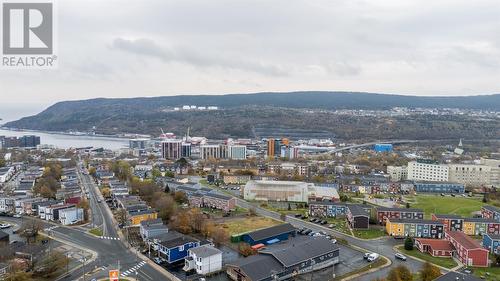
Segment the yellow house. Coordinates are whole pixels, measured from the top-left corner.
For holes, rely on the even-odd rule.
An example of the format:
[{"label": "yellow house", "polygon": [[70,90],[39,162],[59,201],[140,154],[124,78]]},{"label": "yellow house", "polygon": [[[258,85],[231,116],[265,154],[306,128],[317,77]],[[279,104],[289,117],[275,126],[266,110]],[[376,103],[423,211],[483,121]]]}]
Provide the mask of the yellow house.
[{"label": "yellow house", "polygon": [[157,213],[156,211],[148,210],[143,210],[145,211],[141,211],[129,213],[129,218],[131,225],[138,225],[143,221],[157,218]]},{"label": "yellow house", "polygon": [[468,235],[475,235],[475,229],[476,223],[474,222],[468,221],[464,221],[463,224],[463,232]]},{"label": "yellow house", "polygon": [[388,218],[386,221],[386,231],[389,235],[394,236],[404,236],[404,225],[403,223],[395,222],[391,222]]}]

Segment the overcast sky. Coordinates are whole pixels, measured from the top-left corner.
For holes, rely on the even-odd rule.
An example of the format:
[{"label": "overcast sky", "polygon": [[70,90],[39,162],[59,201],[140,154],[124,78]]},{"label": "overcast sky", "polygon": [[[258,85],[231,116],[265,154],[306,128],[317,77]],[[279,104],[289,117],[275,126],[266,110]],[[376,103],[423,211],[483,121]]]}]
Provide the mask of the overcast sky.
[{"label": "overcast sky", "polygon": [[125,97],[188,94],[217,94],[268,91],[324,90],[379,92],[412,95],[463,95],[500,93],[500,2],[495,0],[404,1],[360,0],[264,0],[260,1],[232,0],[150,0],[146,1],[58,0],[58,32],[59,66],[57,70],[8,71],[0,69],[0,118],[9,119],[36,113],[56,101],[105,97]]}]

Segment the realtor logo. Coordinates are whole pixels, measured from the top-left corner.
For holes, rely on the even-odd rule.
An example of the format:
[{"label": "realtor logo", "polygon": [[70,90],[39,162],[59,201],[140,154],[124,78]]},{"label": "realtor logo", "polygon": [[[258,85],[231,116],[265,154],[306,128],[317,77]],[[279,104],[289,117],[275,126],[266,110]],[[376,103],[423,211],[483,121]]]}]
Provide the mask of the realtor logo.
[{"label": "realtor logo", "polygon": [[55,61],[57,58],[54,53],[54,32],[55,28],[54,21],[54,3],[49,0],[45,1],[31,2],[8,1],[2,2],[2,49],[3,53],[2,62],[2,66],[10,68],[51,68],[55,66]]}]

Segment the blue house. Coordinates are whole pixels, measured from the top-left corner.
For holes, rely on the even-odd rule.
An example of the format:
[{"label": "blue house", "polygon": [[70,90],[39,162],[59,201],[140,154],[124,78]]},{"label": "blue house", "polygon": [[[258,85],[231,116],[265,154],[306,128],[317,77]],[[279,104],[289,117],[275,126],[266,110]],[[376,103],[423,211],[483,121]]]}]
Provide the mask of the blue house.
[{"label": "blue house", "polygon": [[490,251],[490,253],[496,254],[500,254],[500,235],[498,234],[490,234],[484,233],[486,234],[483,234],[482,246]]},{"label": "blue house", "polygon": [[276,243],[276,239],[280,241],[288,240],[290,236],[296,236],[296,230],[290,223],[286,223],[262,229],[248,233],[242,235],[241,240],[253,246],[261,243],[266,245]]},{"label": "blue house", "polygon": [[172,239],[167,239],[158,244],[158,256],[164,259],[170,264],[183,260],[188,254],[188,250],[196,247],[200,246],[200,242],[197,240],[188,236],[182,235],[172,235]]},{"label": "blue house", "polygon": [[463,184],[458,183],[444,182],[414,182],[415,190],[417,192],[441,193],[463,193],[465,192],[465,188]]}]

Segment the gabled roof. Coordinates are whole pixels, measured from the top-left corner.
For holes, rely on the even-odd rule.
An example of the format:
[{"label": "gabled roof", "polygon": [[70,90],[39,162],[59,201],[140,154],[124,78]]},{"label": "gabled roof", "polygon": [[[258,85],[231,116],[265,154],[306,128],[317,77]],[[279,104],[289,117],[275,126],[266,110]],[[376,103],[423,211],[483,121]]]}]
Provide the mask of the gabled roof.
[{"label": "gabled roof", "polygon": [[475,249],[479,249],[477,248],[483,249],[479,243],[464,233],[460,231],[450,231],[445,233],[448,235],[456,241],[461,245],[468,250]]},{"label": "gabled roof", "polygon": [[199,258],[205,258],[211,256],[212,256],[223,253],[222,252],[222,251],[210,245],[203,245],[201,246],[189,249],[189,251],[193,253]]},{"label": "gabled roof", "polygon": [[247,235],[251,237],[254,241],[258,241],[273,237],[281,234],[288,233],[289,233],[296,230],[295,229],[290,223],[284,223],[286,224],[282,224],[266,228],[248,233]]},{"label": "gabled roof", "polygon": [[180,235],[182,236],[165,241],[161,242],[161,245],[169,249],[172,248],[178,247],[179,246],[184,245],[191,242],[198,242],[198,240],[191,237],[184,235]]},{"label": "gabled roof", "polygon": [[377,211],[391,211],[408,212],[422,212],[423,214],[423,210],[422,209],[410,208],[397,208],[381,207],[377,207]]},{"label": "gabled roof", "polygon": [[446,240],[442,239],[435,239],[419,238],[415,238],[415,240],[424,245],[428,245],[434,250],[448,251],[452,251],[454,249],[450,242]]}]

